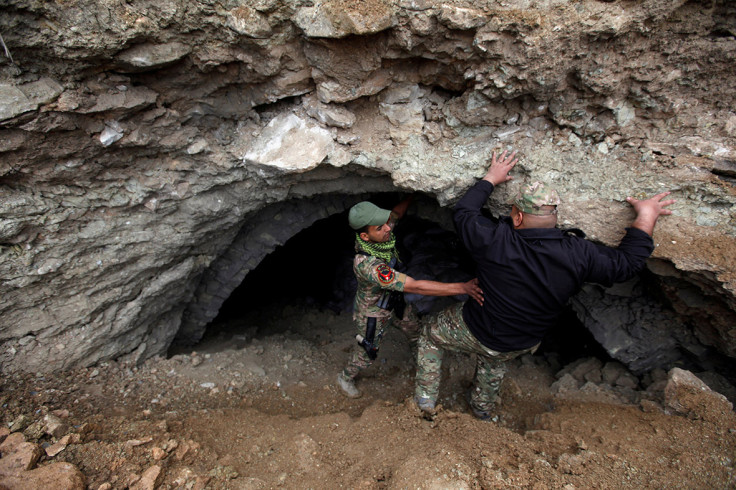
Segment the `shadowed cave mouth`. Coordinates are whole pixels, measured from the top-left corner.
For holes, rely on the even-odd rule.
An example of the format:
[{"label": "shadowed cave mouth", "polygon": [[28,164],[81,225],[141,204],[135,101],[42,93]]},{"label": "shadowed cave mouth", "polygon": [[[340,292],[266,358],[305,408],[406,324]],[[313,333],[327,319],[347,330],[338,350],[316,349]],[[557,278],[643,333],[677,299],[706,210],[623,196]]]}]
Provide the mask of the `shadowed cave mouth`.
[{"label": "shadowed cave mouth", "polygon": [[[252,324],[269,324],[255,319],[278,314],[286,308],[301,308],[312,311],[318,310],[325,315],[344,315],[350,330],[343,333],[347,337],[354,335],[351,321],[356,282],[352,269],[354,250],[354,232],[348,227],[347,210],[317,221],[309,227],[297,233],[265,257],[244,279],[223,304],[217,317],[209,324],[199,345],[221,342],[237,348],[244,347],[247,338],[277,333],[261,327],[254,331]],[[445,227],[432,220],[418,217],[411,208],[395,229],[400,256],[407,266],[407,274],[416,279],[427,279],[445,282],[465,281],[474,277],[474,265],[455,232],[451,228],[451,211],[440,207],[433,201],[434,212],[422,214],[438,217]],[[596,357],[607,363],[611,358],[570,308],[562,316],[557,326],[548,333],[536,355],[554,355],[563,365],[582,357]],[[407,294],[406,299],[422,315],[437,311],[466,297],[435,297]],[[366,199],[390,210],[403,196],[389,193],[372,195]],[[192,347],[172,346],[168,355],[191,351]],[[399,331],[390,335],[402,335]]]}]

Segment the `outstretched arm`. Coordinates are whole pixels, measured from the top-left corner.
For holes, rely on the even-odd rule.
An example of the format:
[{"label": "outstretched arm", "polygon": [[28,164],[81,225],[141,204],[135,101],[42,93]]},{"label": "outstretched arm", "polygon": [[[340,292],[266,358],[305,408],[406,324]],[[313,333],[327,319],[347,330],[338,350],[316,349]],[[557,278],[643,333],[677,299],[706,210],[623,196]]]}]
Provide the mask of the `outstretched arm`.
[{"label": "outstretched arm", "polygon": [[626,199],[634,208],[637,215],[631,226],[643,231],[651,236],[659,216],[672,214],[671,210],[664,208],[676,202],[673,199],[662,201],[662,199],[672,193],[668,191],[656,195],[649,199],[643,200],[638,200],[628,196]]},{"label": "outstretched arm", "polygon": [[496,186],[513,179],[513,177],[508,174],[518,161],[515,150],[509,156],[505,150],[498,158],[494,152],[492,156],[492,162],[485,176],[468,190],[465,194],[456,204],[454,208],[454,223],[458,234],[471,254],[484,254],[491,240],[497,225],[494,221],[482,215],[481,210]]},{"label": "outstretched arm", "polygon": [[396,215],[397,220],[403,217],[414,198],[411,194],[410,196],[398,203],[391,211]]},{"label": "outstretched arm", "polygon": [[481,289],[478,285],[478,280],[476,279],[463,283],[445,283],[427,280],[416,280],[407,276],[404,288],[404,292],[431,296],[450,296],[467,294],[481,305],[483,304],[483,293]]}]

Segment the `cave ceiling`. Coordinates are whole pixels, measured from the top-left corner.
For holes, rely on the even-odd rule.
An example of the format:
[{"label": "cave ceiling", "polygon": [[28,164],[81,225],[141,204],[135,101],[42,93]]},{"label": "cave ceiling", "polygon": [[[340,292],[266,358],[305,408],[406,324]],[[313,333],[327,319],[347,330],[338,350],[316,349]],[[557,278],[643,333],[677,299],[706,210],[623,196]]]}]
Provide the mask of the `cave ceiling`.
[{"label": "cave ceiling", "polygon": [[[656,249],[649,265],[666,303],[679,317],[677,343],[694,338],[725,355],[736,356],[736,140],[736,76],[736,5],[726,1],[444,1],[420,0],[318,1],[81,1],[37,2],[8,0],[0,24],[0,369],[37,371],[74,367],[125,356],[138,360],[165,353],[176,336],[198,335],[239,281],[269,252],[312,222],[340,212],[371,192],[416,192],[443,209],[450,207],[486,170],[491,152],[514,148],[521,156],[513,182],[496,192],[488,204],[493,213],[505,213],[508,199],[525,179],[546,180],[563,195],[560,224],[583,229],[594,241],[615,246],[634,214],[624,198],[648,196],[670,189],[677,202],[655,230]],[[595,292],[577,302],[581,315],[600,320],[587,306]]]}]

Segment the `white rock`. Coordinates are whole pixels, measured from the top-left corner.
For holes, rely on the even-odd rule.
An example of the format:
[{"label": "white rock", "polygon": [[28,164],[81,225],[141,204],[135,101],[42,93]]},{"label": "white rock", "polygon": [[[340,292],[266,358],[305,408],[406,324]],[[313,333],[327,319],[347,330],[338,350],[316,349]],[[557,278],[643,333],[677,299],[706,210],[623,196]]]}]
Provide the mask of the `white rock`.
[{"label": "white rock", "polygon": [[244,163],[253,164],[280,170],[285,173],[301,173],[316,168],[327,156],[334,143],[329,131],[294,114],[276,116],[262,132],[250,151],[243,156]]},{"label": "white rock", "polygon": [[105,146],[109,146],[121,139],[124,135],[122,131],[119,131],[107,125],[100,135],[99,139],[101,143]]}]

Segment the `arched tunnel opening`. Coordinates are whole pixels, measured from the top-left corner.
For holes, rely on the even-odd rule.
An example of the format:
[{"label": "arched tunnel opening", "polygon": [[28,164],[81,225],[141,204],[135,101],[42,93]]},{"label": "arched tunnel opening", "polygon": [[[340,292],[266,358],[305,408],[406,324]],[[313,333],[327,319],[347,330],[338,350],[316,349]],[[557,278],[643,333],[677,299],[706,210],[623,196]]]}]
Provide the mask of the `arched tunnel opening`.
[{"label": "arched tunnel opening", "polygon": [[[349,207],[361,200],[369,200],[389,210],[404,197],[387,181],[375,176],[369,185],[365,176],[358,177],[364,191],[360,196],[330,192],[277,202],[251,215],[236,238],[203,279],[168,355],[246,349],[262,343],[268,345],[305,342],[324,355],[331,356],[326,372],[339,371],[357,345],[351,316],[356,282],[352,269],[355,235],[346,222]],[[694,332],[693,317],[679,313],[683,306],[672,305],[673,291],[687,291],[689,304],[713,301],[703,289],[696,288],[689,278],[673,275],[671,264],[652,258],[647,269],[629,281],[609,288],[588,283],[571,301],[555,326],[550,329],[531,361],[545,366],[557,378],[581,364],[624,370],[639,391],[658,386],[673,366],[692,371],[730,400],[736,401],[736,375],[731,358],[719,351],[713,342],[705,342]],[[466,281],[474,276],[474,266],[452,226],[452,210],[432,197],[415,192],[415,200],[395,230],[398,248],[412,278],[447,282]],[[410,384],[414,365],[405,337],[397,331],[383,345],[382,371],[373,371],[389,381],[397,371]],[[407,299],[422,316],[467,298],[440,298],[408,294]],[[472,378],[471,360],[458,358],[456,371]],[[348,185],[343,181],[331,183],[331,189]],[[299,357],[295,354],[283,354],[283,358]]]},{"label": "arched tunnel opening", "polygon": [[[347,209],[321,219],[295,234],[268,254],[249,272],[222,304],[217,315],[208,325],[199,343],[193,346],[176,343],[170,348],[169,355],[190,351],[210,342],[228,348],[244,346],[248,339],[275,333],[273,318],[286,308],[318,311],[322,314],[345,316],[346,330],[341,334],[350,339],[354,334],[351,322],[356,281],[352,269],[355,233],[348,227]],[[451,210],[440,206],[434,199],[420,195],[416,203],[396,227],[397,247],[411,277],[446,282],[466,281],[474,277],[474,264],[451,225]],[[578,317],[570,306],[544,340],[536,355],[554,358],[555,364],[564,365],[581,358],[594,357],[606,362],[613,360]],[[423,316],[437,311],[467,297],[434,297],[406,294],[407,301]],[[394,192],[372,194],[364,198],[386,209],[391,209],[404,196]]]}]

